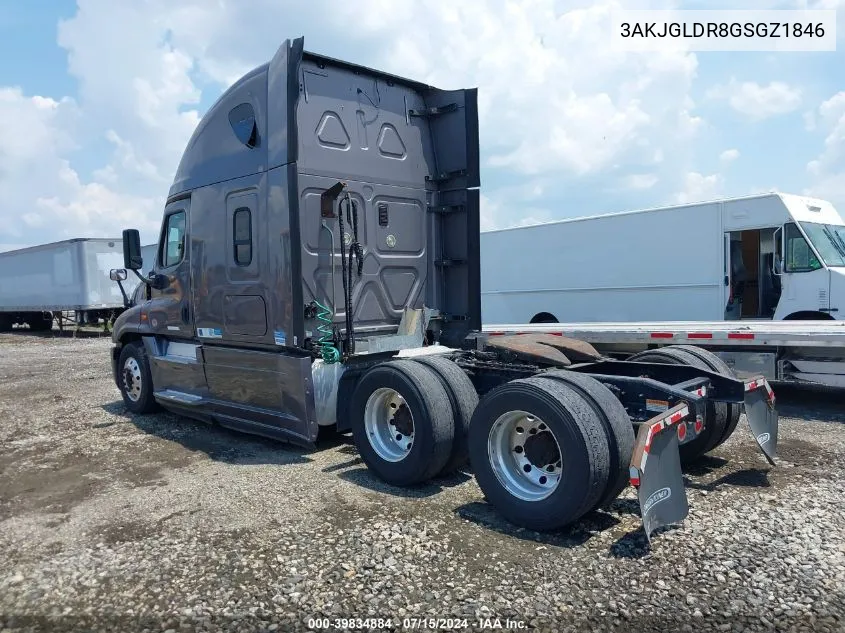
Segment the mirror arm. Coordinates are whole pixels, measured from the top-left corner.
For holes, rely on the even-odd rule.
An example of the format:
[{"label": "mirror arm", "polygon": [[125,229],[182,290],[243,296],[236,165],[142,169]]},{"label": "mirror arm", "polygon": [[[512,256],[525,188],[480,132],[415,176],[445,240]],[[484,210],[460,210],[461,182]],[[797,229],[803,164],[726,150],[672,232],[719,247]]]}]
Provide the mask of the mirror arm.
[{"label": "mirror arm", "polygon": [[150,288],[159,289],[167,288],[167,278],[163,276],[152,273],[150,277],[145,277],[136,270],[132,269],[133,273],[144,283]]},{"label": "mirror arm", "polygon": [[148,285],[151,285],[151,280],[141,275],[137,270],[133,269],[131,269],[134,274],[144,283]]},{"label": "mirror arm", "polygon": [[126,293],[121,280],[116,280],[122,295],[125,309],[130,307],[130,301],[128,296]]}]

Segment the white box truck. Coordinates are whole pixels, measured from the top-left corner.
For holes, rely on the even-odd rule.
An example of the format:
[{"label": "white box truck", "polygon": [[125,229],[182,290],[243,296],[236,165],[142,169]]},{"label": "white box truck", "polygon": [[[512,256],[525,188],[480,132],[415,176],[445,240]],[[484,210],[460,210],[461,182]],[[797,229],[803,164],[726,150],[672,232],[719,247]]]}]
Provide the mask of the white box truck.
[{"label": "white box truck", "polygon": [[809,320],[845,319],[845,222],[829,201],[778,193],[772,193],[724,200],[595,216],[485,232],[481,239],[483,319],[490,323],[686,321],[713,321],[746,319]]},{"label": "white box truck", "polygon": [[517,329],[509,324],[532,323],[535,333],[563,333],[591,343],[600,351],[622,355],[663,346],[692,343],[715,352],[735,370],[763,373],[770,380],[808,382],[845,387],[845,222],[830,202],[778,192],[745,197],[588,217],[481,233],[481,263],[482,313],[486,331],[508,333]]},{"label": "white box truck", "polygon": [[0,331],[11,329],[14,324],[27,324],[33,330],[51,330],[54,316],[69,311],[74,312],[78,323],[95,322],[102,318],[110,319],[125,308],[119,288],[110,280],[110,270],[122,264],[122,243],[121,239],[78,238],[0,253]]}]

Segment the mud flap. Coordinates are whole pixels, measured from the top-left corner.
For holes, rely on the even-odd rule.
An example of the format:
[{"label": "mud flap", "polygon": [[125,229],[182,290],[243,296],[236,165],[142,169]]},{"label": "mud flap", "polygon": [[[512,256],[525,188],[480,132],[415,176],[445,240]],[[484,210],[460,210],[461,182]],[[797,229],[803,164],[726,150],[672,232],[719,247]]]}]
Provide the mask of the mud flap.
[{"label": "mud flap", "polygon": [[645,534],[650,543],[652,533],[662,527],[679,523],[688,516],[689,507],[685,492],[680,459],[677,426],[692,413],[686,404],[680,404],[640,425],[630,467],[630,482],[637,489],[638,497]]},{"label": "mud flap", "polygon": [[747,421],[756,441],[770,465],[775,465],[775,459],[778,433],[778,414],[774,406],[775,399],[774,394],[765,378],[758,377],[745,381],[745,397],[744,402]]}]

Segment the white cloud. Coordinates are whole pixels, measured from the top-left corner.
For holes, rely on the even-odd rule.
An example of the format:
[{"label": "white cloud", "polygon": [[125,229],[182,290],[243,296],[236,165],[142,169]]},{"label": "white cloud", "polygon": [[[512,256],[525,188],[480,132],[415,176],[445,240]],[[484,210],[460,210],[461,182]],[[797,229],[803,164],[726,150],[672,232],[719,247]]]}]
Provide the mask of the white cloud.
[{"label": "white cloud", "polygon": [[641,190],[645,190],[654,187],[660,179],[654,174],[634,174],[628,176],[623,179],[624,186],[630,189]]},{"label": "white cloud", "polygon": [[719,160],[724,163],[729,163],[734,161],[739,158],[740,154],[739,150],[733,148],[723,151],[719,156]]},{"label": "white cloud", "polygon": [[675,201],[681,204],[693,202],[701,202],[717,198],[721,196],[724,183],[723,177],[719,174],[704,175],[698,172],[689,172],[685,174],[681,191],[676,194]]},{"label": "white cloud", "polygon": [[480,194],[480,227],[481,231],[486,231],[501,228],[499,219],[502,209],[502,204],[494,200],[483,194]]},{"label": "white cloud", "polygon": [[541,203],[548,186],[556,184],[542,179],[535,179],[513,186],[505,186],[499,187],[489,194],[482,193],[480,197],[480,223],[482,231],[511,227],[525,222],[534,223],[540,218],[550,218],[552,214],[549,209],[536,205]]},{"label": "white cloud", "polygon": [[[431,1],[402,5],[402,10],[371,11],[364,34],[380,36],[385,45],[378,62],[397,72],[409,72],[434,85],[479,85],[481,129],[486,164],[534,175],[552,172],[583,176],[609,167],[619,160],[641,161],[647,150],[655,151],[655,131],[664,129],[683,139],[695,130],[697,120],[690,113],[688,90],[697,65],[695,56],[683,53],[640,56],[615,52],[595,43],[606,39],[612,8],[620,5],[607,1],[561,13],[551,0],[534,0],[522,3],[498,0],[485,3],[463,3],[445,10],[442,2]],[[361,12],[356,5],[348,4],[343,11]]]},{"label": "white cloud", "polygon": [[792,112],[800,107],[802,100],[801,90],[779,81],[773,81],[766,85],[762,85],[752,81],[739,82],[732,78],[727,84],[715,86],[706,92],[709,98],[727,101],[731,108],[753,120],[760,120]]},{"label": "white cloud", "polygon": [[[692,151],[690,141],[702,124],[688,93],[697,69],[696,56],[688,53],[636,54],[615,52],[597,43],[606,40],[612,8],[622,6],[619,0],[569,2],[566,13],[555,0],[503,0],[445,5],[438,0],[373,0],[365,5],[318,0],[305,5],[290,1],[256,0],[251,3],[149,0],[143,3],[117,3],[110,0],[79,0],[76,15],[58,25],[58,44],[68,52],[68,72],[78,83],[77,101],[28,96],[9,86],[0,90],[4,140],[0,189],[5,201],[0,219],[28,215],[24,227],[14,222],[0,223],[0,242],[43,241],[83,235],[116,235],[126,226],[140,227],[144,240],[154,239],[164,198],[186,141],[199,120],[200,107],[247,70],[270,59],[283,38],[305,34],[306,48],[444,87],[478,86],[483,164],[518,174],[562,180],[612,171],[620,165],[647,170],[659,161],[674,166]],[[485,183],[487,222],[513,224],[527,215],[543,218],[544,208],[505,203],[494,187]],[[652,178],[646,175],[628,181],[642,189]],[[534,184],[535,198],[550,189]],[[672,0],[658,0],[657,6],[669,6]]]},{"label": "white cloud", "polygon": [[818,157],[808,163],[807,170],[813,180],[804,193],[828,199],[841,208],[845,207],[845,91],[840,91],[821,103],[814,115],[816,126],[824,132],[825,136],[822,149]]},{"label": "white cloud", "polygon": [[61,195],[64,191],[63,183],[56,177],[63,164],[62,156],[76,149],[74,134],[79,114],[76,104],[70,99],[56,100],[39,96],[27,97],[16,87],[0,88],[0,137],[3,141],[0,151],[0,199],[4,200],[0,214],[0,241],[14,243],[20,242],[25,228],[42,226],[48,223],[33,206],[35,195]]}]

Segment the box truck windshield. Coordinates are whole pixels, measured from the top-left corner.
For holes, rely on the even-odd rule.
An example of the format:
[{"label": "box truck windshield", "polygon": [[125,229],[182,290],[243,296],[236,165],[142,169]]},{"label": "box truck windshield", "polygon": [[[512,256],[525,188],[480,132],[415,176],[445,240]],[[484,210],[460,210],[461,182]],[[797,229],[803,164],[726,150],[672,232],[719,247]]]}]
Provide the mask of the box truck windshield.
[{"label": "box truck windshield", "polygon": [[826,266],[831,267],[845,267],[845,226],[805,222],[801,222],[801,226]]}]

